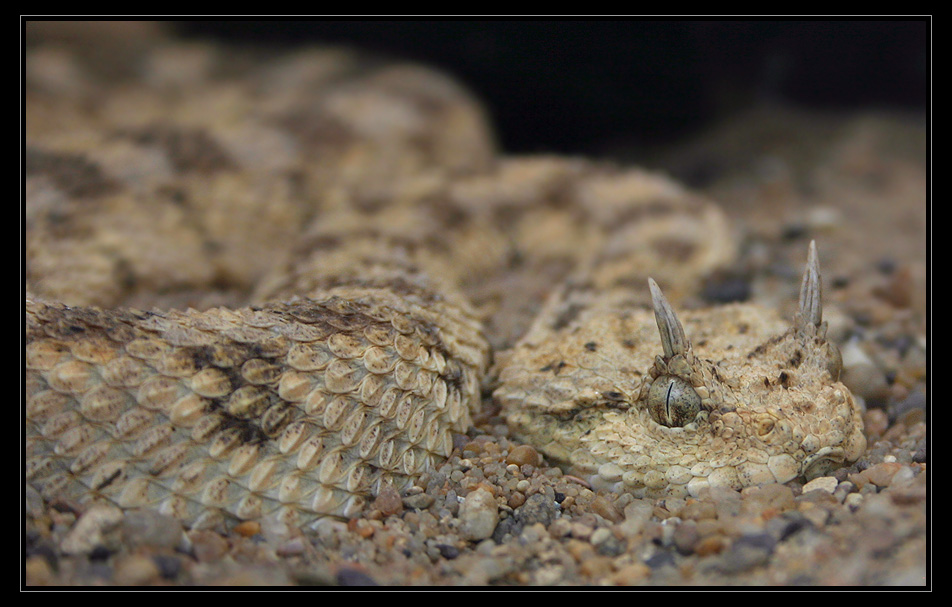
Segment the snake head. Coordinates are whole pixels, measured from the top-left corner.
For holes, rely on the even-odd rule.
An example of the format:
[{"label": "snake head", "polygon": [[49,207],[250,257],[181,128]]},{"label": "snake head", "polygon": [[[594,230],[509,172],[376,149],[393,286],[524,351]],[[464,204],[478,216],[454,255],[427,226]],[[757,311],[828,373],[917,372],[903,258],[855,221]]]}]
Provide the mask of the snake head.
[{"label": "snake head", "polygon": [[859,458],[866,446],[861,411],[847,387],[838,381],[841,360],[836,346],[826,339],[826,325],[822,319],[820,277],[815,245],[811,244],[797,311],[791,321],[758,304],[738,303],[676,314],[655,280],[648,279],[651,310],[610,300],[582,310],[564,327],[524,339],[510,354],[494,396],[503,407],[514,434],[599,486],[645,496],[696,495],[704,486],[744,487],[813,477]]},{"label": "snake head", "polygon": [[753,307],[740,304],[685,317],[695,342],[692,346],[683,325],[655,282],[648,280],[662,348],[646,374],[631,414],[640,441],[681,458],[680,462],[695,462],[689,477],[698,486],[707,482],[740,487],[767,482],[785,482],[797,477],[813,478],[858,458],[865,449],[861,413],[849,390],[837,380],[843,363],[836,345],[826,340],[826,324],[822,319],[820,276],[815,243],[811,242],[794,321],[786,330]]}]

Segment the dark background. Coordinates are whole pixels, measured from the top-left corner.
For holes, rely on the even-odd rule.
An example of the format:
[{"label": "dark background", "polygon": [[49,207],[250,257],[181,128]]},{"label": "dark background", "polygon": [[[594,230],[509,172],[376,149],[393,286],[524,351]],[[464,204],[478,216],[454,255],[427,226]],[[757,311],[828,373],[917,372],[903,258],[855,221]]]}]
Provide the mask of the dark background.
[{"label": "dark background", "polygon": [[240,44],[291,46],[320,43],[343,44],[436,66],[460,79],[486,103],[497,128],[500,143],[506,151],[598,154],[625,146],[642,146],[675,141],[726,115],[761,102],[781,102],[810,108],[927,110],[931,79],[931,21],[924,18],[902,20],[702,21],[503,21],[190,21],[173,25],[183,36],[209,37]]}]

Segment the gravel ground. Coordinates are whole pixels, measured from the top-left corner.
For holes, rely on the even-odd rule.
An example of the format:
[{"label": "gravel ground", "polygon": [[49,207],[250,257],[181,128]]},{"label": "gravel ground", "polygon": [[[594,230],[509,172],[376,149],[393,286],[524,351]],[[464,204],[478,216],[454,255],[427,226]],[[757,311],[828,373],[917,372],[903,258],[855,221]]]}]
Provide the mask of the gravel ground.
[{"label": "gravel ground", "polygon": [[594,492],[582,481],[542,462],[536,450],[509,441],[504,421],[493,418],[471,437],[461,437],[458,453],[405,496],[381,495],[360,518],[330,522],[309,533],[245,522],[225,533],[184,530],[176,520],[148,511],[123,514],[112,507],[97,507],[81,514],[42,506],[29,496],[26,571],[26,584],[143,585],[683,585],[914,585],[926,583],[927,516],[926,425],[920,420],[898,421],[872,443],[869,453],[853,467],[805,484],[771,485],[742,491],[716,490],[694,499],[642,499]]}]

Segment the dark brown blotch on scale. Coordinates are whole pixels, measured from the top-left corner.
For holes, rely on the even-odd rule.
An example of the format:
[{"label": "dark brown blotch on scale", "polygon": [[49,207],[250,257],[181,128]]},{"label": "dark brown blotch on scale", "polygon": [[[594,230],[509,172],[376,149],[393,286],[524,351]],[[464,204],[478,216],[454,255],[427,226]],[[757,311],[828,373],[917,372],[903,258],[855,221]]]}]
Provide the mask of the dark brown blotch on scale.
[{"label": "dark brown blotch on scale", "polygon": [[573,303],[568,306],[566,310],[559,314],[552,324],[552,329],[556,331],[563,329],[576,319],[581,312],[586,308],[582,305]]},{"label": "dark brown blotch on scale", "polygon": [[149,146],[156,146],[163,149],[176,171],[186,173],[212,174],[219,171],[233,169],[237,166],[216,140],[203,129],[174,127],[162,125],[154,125],[145,127],[118,131],[115,136],[127,138],[140,145]]},{"label": "dark brown blotch on scale", "polygon": [[24,156],[24,166],[27,177],[46,176],[69,199],[80,199],[100,197],[120,191],[119,185],[104,174],[98,165],[81,155],[77,154],[47,151],[33,147],[27,147]]},{"label": "dark brown blotch on scale", "polygon": [[658,253],[659,257],[669,260],[673,260],[679,263],[687,263],[692,259],[697,250],[697,245],[682,239],[672,238],[665,238],[655,241],[655,249]]},{"label": "dark brown blotch on scale", "polygon": [[557,363],[551,363],[541,368],[539,372],[547,372],[552,371],[554,375],[558,375],[561,371],[567,364],[565,361],[560,361]]},{"label": "dark brown blotch on scale", "polygon": [[341,121],[329,115],[329,113],[319,106],[293,110],[274,120],[274,125],[284,132],[291,134],[304,149],[318,155],[337,149],[342,149],[359,141],[359,139],[348,126]]}]

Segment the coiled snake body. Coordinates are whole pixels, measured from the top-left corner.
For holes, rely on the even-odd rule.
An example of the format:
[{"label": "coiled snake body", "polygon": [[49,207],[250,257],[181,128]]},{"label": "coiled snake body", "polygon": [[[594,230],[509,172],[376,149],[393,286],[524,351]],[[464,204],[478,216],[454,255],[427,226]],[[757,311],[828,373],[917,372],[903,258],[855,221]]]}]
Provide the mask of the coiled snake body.
[{"label": "coiled snake body", "polygon": [[733,260],[733,237],[719,208],[659,175],[575,159],[497,156],[478,105],[446,78],[417,66],[371,63],[339,51],[305,51],[269,60],[235,59],[220,48],[171,44],[144,50],[125,75],[104,77],[78,57],[39,47],[28,55],[27,121],[26,482],[45,498],[156,508],[198,526],[271,516],[297,524],[353,515],[386,484],[401,492],[453,451],[453,433],[465,433],[490,388],[517,437],[603,486],[644,495],[694,495],[706,485],[744,486],[810,476],[858,458],[865,447],[859,410],[838,376],[837,348],[824,339],[816,252],[812,250],[794,326],[754,303],[691,311],[679,320],[661,290],[676,304],[695,293],[703,276]]}]

